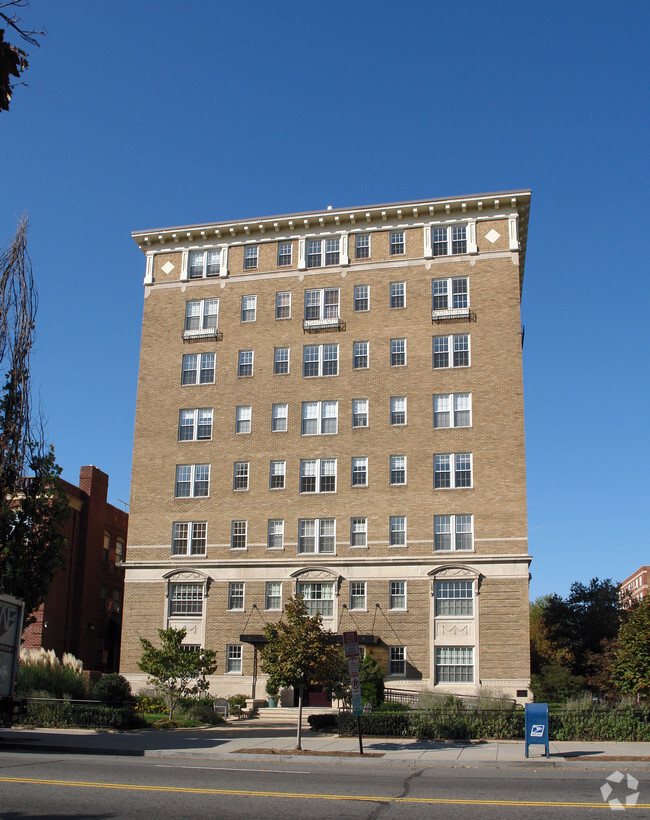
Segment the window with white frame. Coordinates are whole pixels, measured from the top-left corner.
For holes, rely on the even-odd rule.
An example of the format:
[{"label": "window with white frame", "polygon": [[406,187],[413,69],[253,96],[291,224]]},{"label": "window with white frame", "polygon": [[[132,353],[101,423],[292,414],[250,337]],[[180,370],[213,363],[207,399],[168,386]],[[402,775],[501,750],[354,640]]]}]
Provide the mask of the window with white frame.
[{"label": "window with white frame", "polygon": [[227,645],[226,658],[226,673],[235,674],[242,674],[243,649],[242,645]]},{"label": "window with white frame", "polygon": [[247,520],[233,520],[231,523],[231,549],[247,549]]},{"label": "window with white frame", "polygon": [[454,278],[432,279],[432,308],[433,314],[439,313],[443,315],[467,315],[469,307],[469,286],[467,277],[452,277]]},{"label": "window with white frame", "polygon": [[214,383],[215,379],[215,361],[216,355],[213,353],[185,354],[182,359],[182,385],[189,385]]},{"label": "window with white frame", "polygon": [[288,405],[284,403],[274,403],[272,406],[272,413],[271,428],[272,432],[287,432],[288,412]]},{"label": "window with white frame", "polygon": [[389,521],[389,546],[394,547],[399,547],[406,546],[406,516],[390,516]]},{"label": "window with white frame", "polygon": [[244,582],[230,582],[228,592],[228,610],[244,610]]},{"label": "window with white frame", "polygon": [[366,610],[366,582],[362,581],[352,581],[350,584],[350,601],[349,606],[350,610]]},{"label": "window with white frame", "polygon": [[334,554],[336,543],[336,520],[333,518],[323,518],[319,519],[299,519],[299,537],[298,550],[299,554]]},{"label": "window with white frame", "polygon": [[265,597],[265,610],[282,610],[282,582],[266,582]]},{"label": "window with white frame", "polygon": [[302,420],[301,431],[302,435],[317,435],[336,434],[338,431],[338,401],[334,400],[328,400],[316,402],[302,402]]},{"label": "window with white frame", "polygon": [[390,255],[401,255],[405,254],[405,234],[404,230],[396,230],[390,232]]},{"label": "window with white frame", "polygon": [[353,344],[353,369],[367,369],[369,366],[369,343],[366,341],[355,341]]},{"label": "window with white frame", "polygon": [[207,522],[173,522],[172,547],[172,556],[178,556],[185,555],[189,556],[206,554],[207,533]]},{"label": "window with white frame", "polygon": [[389,647],[389,670],[388,674],[391,676],[406,676],[406,648],[402,646],[397,647]]},{"label": "window with white frame", "polygon": [[333,582],[297,582],[297,594],[301,595],[306,606],[308,615],[312,617],[317,614],[321,614],[324,618],[333,617],[334,611],[334,586]]},{"label": "window with white frame", "polygon": [[390,366],[402,366],[406,365],[406,338],[399,338],[397,339],[391,339],[390,344]]},{"label": "window with white frame", "polygon": [[370,233],[357,233],[355,236],[355,259],[363,259],[370,258]]},{"label": "window with white frame", "polygon": [[472,453],[452,453],[450,454],[434,454],[434,489],[449,488],[472,488]]},{"label": "window with white frame", "polygon": [[205,250],[203,251],[189,252],[188,279],[195,279],[215,276],[219,276],[220,272],[220,250]]},{"label": "window with white frame", "polygon": [[402,281],[403,282],[390,282],[390,308],[405,308],[405,293],[406,283]]},{"label": "window with white frame", "polygon": [[390,397],[390,422],[391,426],[404,425],[407,423],[407,398],[402,396],[400,397]]},{"label": "window with white frame", "polygon": [[278,243],[277,262],[278,266],[290,266],[292,263],[292,241],[284,241]]},{"label": "window with white frame", "polygon": [[434,515],[434,550],[439,551],[473,551],[473,515],[468,514]]},{"label": "window with white frame", "polygon": [[434,417],[434,429],[457,427],[471,427],[471,393],[456,393],[454,394],[437,394],[433,396]]},{"label": "window with white frame", "polygon": [[249,462],[234,462],[233,481],[233,486],[234,490],[249,490]]},{"label": "window with white frame", "polygon": [[305,309],[304,318],[306,321],[329,320],[337,320],[339,317],[339,288],[325,288],[327,289],[309,290],[305,291]]},{"label": "window with white frame", "polygon": [[202,615],[203,608],[204,588],[204,583],[169,583],[169,616],[198,616]]},{"label": "window with white frame", "polygon": [[368,482],[368,457],[353,457],[351,461],[352,467],[352,486],[367,486]]},{"label": "window with white frame", "polygon": [[365,312],[369,310],[369,297],[370,285],[354,285],[354,312]]},{"label": "window with white frame", "polygon": [[192,464],[190,465],[177,465],[176,470],[175,493],[175,498],[198,497],[207,497],[209,494],[210,464]]},{"label": "window with white frame", "polygon": [[322,345],[305,345],[303,348],[303,377],[326,376],[333,376],[338,375],[339,344],[324,344]]},{"label": "window with white frame", "polygon": [[238,406],[236,409],[236,433],[243,434],[251,433],[252,425],[252,406]]},{"label": "window with white frame", "polygon": [[323,493],[336,492],[337,462],[336,458],[324,458],[322,459],[302,459],[300,463],[300,493]]},{"label": "window with white frame", "polygon": [[406,484],[406,455],[394,455],[390,457],[390,485],[402,485]]},{"label": "window with white frame", "polygon": [[178,441],[190,441],[209,440],[212,436],[213,408],[200,408],[198,409],[188,409],[179,411]]},{"label": "window with white frame", "polygon": [[436,581],[435,586],[435,615],[440,616],[474,616],[473,581]]},{"label": "window with white frame", "polygon": [[284,549],[284,519],[269,519],[268,524],[268,532],[267,549]]},{"label": "window with white frame", "polygon": [[245,377],[253,376],[254,354],[254,350],[240,350],[238,357],[238,376]]},{"label": "window with white frame", "polygon": [[254,322],[256,319],[256,314],[257,296],[255,295],[241,296],[241,322]]},{"label": "window with white frame", "polygon": [[291,316],[291,292],[278,292],[276,295],[276,306],[275,319],[289,319]]},{"label": "window with white frame", "polygon": [[470,338],[469,334],[456,334],[458,335],[440,336],[433,336],[433,369],[456,367],[466,367],[470,365]]},{"label": "window with white frame", "polygon": [[451,225],[449,226],[432,226],[431,232],[433,257],[437,256],[463,254],[467,253],[467,229],[465,225]]},{"label": "window with white frame", "polygon": [[389,609],[394,610],[406,610],[406,581],[389,581]]},{"label": "window with white frame", "polygon": [[184,334],[186,338],[192,336],[203,336],[214,335],[218,325],[218,315],[219,299],[188,300],[186,304]]},{"label": "window with white frame", "polygon": [[435,654],[435,683],[474,683],[474,647],[436,647]]},{"label": "window with white frame", "polygon": [[244,247],[244,263],[243,265],[244,269],[253,269],[257,268],[258,264],[258,245],[248,245]]},{"label": "window with white frame", "polygon": [[351,520],[351,543],[350,541],[351,547],[367,547],[367,517],[353,517]]},{"label": "window with white frame", "polygon": [[319,267],[339,264],[340,256],[340,238],[323,238],[325,239],[307,240],[306,255],[307,268]]},{"label": "window with white frame", "polygon": [[286,467],[286,460],[272,460],[270,463],[270,489],[285,489]]},{"label": "window with white frame", "polygon": [[274,350],[274,375],[289,374],[290,356],[290,347],[276,347]]},{"label": "window with white frame", "polygon": [[369,418],[369,404],[368,399],[354,399],[352,403],[352,424],[353,428],[366,427],[368,426]]}]

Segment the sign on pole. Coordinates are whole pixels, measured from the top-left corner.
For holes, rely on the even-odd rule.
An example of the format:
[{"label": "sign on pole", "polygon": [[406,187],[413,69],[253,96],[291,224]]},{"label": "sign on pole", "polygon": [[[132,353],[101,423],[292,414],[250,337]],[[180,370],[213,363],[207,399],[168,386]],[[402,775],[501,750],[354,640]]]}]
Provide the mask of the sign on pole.
[{"label": "sign on pole", "polygon": [[357,718],[360,754],[363,755],[363,751],[361,731],[361,715],[363,715],[363,708],[359,674],[359,657],[360,653],[359,649],[358,636],[356,631],[343,632],[343,640],[344,652],[347,659],[348,669],[351,682],[351,696],[352,712]]}]

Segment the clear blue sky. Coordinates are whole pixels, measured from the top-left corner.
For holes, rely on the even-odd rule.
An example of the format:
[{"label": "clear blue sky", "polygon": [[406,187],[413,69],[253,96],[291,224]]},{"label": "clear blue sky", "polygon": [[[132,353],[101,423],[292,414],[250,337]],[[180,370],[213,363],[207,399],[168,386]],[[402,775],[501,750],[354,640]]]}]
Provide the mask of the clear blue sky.
[{"label": "clear blue sky", "polygon": [[571,582],[597,576],[620,580],[649,560],[648,365],[649,288],[647,191],[650,123],[648,102],[650,3],[646,2],[431,2],[220,2],[213,0],[117,0],[107,3],[34,0],[24,14],[29,26],[48,30],[40,49],[30,48],[29,87],[17,88],[10,112],[0,114],[0,244],[6,244],[22,211],[31,213],[30,249],[41,300],[32,372],[65,479],[76,483],[80,465],[93,463],[110,474],[109,498],[128,500],[145,260],[130,237],[131,230],[289,212],[530,187],[533,192],[523,304],[530,551],[533,555],[531,597],[555,591],[566,595]]}]

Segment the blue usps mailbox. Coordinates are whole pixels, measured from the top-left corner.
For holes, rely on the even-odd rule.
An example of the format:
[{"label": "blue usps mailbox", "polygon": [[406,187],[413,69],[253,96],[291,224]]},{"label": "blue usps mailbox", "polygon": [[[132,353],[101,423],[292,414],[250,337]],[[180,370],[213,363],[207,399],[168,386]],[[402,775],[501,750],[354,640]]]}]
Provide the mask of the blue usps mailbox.
[{"label": "blue usps mailbox", "polygon": [[525,706],[525,756],[528,757],[529,746],[537,744],[544,745],[546,752],[546,757],[549,758],[549,728],[548,703],[527,703]]}]

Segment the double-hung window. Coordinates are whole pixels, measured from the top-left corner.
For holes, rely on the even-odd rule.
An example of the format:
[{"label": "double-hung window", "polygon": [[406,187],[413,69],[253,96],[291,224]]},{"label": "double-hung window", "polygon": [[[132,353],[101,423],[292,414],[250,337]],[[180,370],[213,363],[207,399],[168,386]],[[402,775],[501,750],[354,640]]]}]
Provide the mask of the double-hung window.
[{"label": "double-hung window", "polygon": [[215,353],[203,353],[201,354],[192,354],[184,355],[182,361],[182,385],[189,385],[215,383]]},{"label": "double-hung window", "polygon": [[267,544],[267,549],[284,549],[284,519],[269,519],[268,523]]},{"label": "double-hung window", "polygon": [[303,435],[336,434],[338,430],[338,401],[332,400],[327,401],[311,402],[302,402],[302,424],[301,431]]},{"label": "double-hung window", "polygon": [[305,291],[305,305],[304,318],[307,327],[324,325],[322,326],[327,326],[338,323],[339,317],[339,299],[340,297],[338,288],[325,288],[327,289],[311,290]]},{"label": "double-hung window", "polygon": [[390,458],[390,485],[402,485],[406,484],[406,455],[392,455]]},{"label": "double-hung window", "polygon": [[352,486],[368,486],[368,457],[353,457],[351,462],[352,464]]},{"label": "double-hung window", "polygon": [[449,454],[434,454],[434,488],[438,489],[445,488],[468,488],[472,487],[472,453],[453,453]]},{"label": "double-hung window", "polygon": [[189,409],[179,411],[178,441],[189,441],[210,440],[212,436],[213,408],[200,408],[198,409]]},{"label": "double-hung window", "polygon": [[274,375],[289,374],[290,356],[290,347],[276,347],[274,350]]},{"label": "double-hung window", "polygon": [[353,307],[355,312],[365,312],[369,310],[369,297],[370,285],[354,285],[354,303]]},{"label": "double-hung window", "polygon": [[366,610],[366,581],[352,581],[350,584],[350,601],[349,606],[350,610]]},{"label": "double-hung window", "polygon": [[300,493],[321,493],[336,492],[337,464],[337,460],[330,458],[325,458],[321,459],[303,459],[300,463]]},{"label": "double-hung window", "polygon": [[287,432],[288,409],[288,405],[284,403],[274,403],[272,406],[272,411],[271,428],[272,432]]},{"label": "double-hung window", "polygon": [[389,546],[394,547],[399,547],[406,546],[406,516],[391,516],[389,519]]},{"label": "double-hung window", "polygon": [[351,531],[350,535],[351,539],[350,543],[351,547],[367,547],[367,517],[355,517],[351,519]]},{"label": "double-hung window", "polygon": [[238,406],[236,409],[236,433],[251,433],[252,425],[252,406]]},{"label": "double-hung window", "polygon": [[368,399],[354,399],[352,403],[352,424],[353,428],[363,427],[367,427],[369,419],[368,418],[369,404]]},{"label": "double-hung window", "polygon": [[172,556],[178,556],[185,555],[189,556],[194,555],[206,555],[207,529],[207,522],[174,522],[173,526],[172,543]]},{"label": "double-hung window", "polygon": [[177,465],[176,470],[175,493],[175,498],[198,497],[207,497],[209,494],[210,464],[193,464],[191,465]]},{"label": "double-hung window", "polygon": [[275,319],[289,319],[291,316],[291,292],[278,292],[276,295],[276,306]]},{"label": "double-hung window", "polygon": [[437,647],[435,651],[435,683],[474,683],[474,647]]},{"label": "double-hung window", "polygon": [[319,267],[339,264],[340,256],[340,238],[324,238],[326,239],[307,240],[306,256],[307,268]]},{"label": "double-hung window", "polygon": [[234,490],[249,490],[249,462],[235,462],[233,474],[233,486]]},{"label": "double-hung window", "polygon": [[299,519],[299,537],[298,552],[301,554],[334,554],[336,543],[336,520],[333,518],[323,518],[319,519]]},{"label": "double-hung window", "polygon": [[244,582],[229,582],[228,601],[228,610],[244,610]]},{"label": "double-hung window", "polygon": [[454,515],[434,515],[434,550],[439,551],[473,551],[473,514],[456,514]]},{"label": "double-hung window", "polygon": [[257,295],[241,296],[241,322],[254,322],[256,319],[256,315]]},{"label": "double-hung window", "polygon": [[454,394],[438,394],[434,395],[434,429],[456,427],[471,427],[471,393],[456,393]]},{"label": "double-hung window", "polygon": [[369,366],[369,343],[366,341],[355,341],[353,344],[353,369],[367,369]]},{"label": "double-hung window", "polygon": [[406,365],[406,338],[399,338],[397,339],[391,339],[390,344],[390,363],[391,367],[396,366],[402,366]]},{"label": "double-hung window", "polygon": [[394,610],[406,610],[406,581],[389,581],[389,609]]},{"label": "double-hung window", "polygon": [[244,263],[243,265],[244,269],[256,269],[258,265],[258,245],[247,245],[244,249]]},{"label": "double-hung window", "polygon": [[402,396],[403,397],[390,397],[390,422],[391,426],[405,425],[407,422],[407,398]]},{"label": "double-hung window", "polygon": [[238,357],[238,376],[243,377],[253,376],[254,352],[253,350],[240,350]]},{"label": "double-hung window", "polygon": [[440,336],[433,336],[433,369],[456,367],[466,367],[470,365],[470,338],[469,334],[456,334],[458,335]]},{"label": "double-hung window", "polygon": [[440,581],[435,583],[435,614],[438,616],[473,616],[474,612],[473,595],[473,582],[469,581]]},{"label": "double-hung window", "polygon": [[461,254],[467,253],[467,229],[465,225],[453,225],[449,226],[433,226],[431,231],[432,249],[433,257],[437,256]]},{"label": "double-hung window", "polygon": [[365,259],[370,257],[370,234],[366,233],[355,234],[355,259]]},{"label": "double-hung window", "polygon": [[321,345],[305,345],[303,348],[303,377],[326,376],[333,376],[338,375],[338,361],[339,355],[338,344],[325,344]]},{"label": "double-hung window", "polygon": [[390,282],[390,308],[405,308],[405,291],[406,283],[402,281],[403,282]]},{"label": "double-hung window", "polygon": [[278,266],[290,266],[292,263],[292,243],[289,241],[278,242],[277,262]]},{"label": "double-hung window", "polygon": [[310,617],[319,614],[326,618],[333,617],[334,611],[334,584],[331,582],[299,582],[297,585],[297,594],[301,595],[307,608],[307,612]]},{"label": "double-hung window", "polygon": [[405,255],[405,234],[404,230],[396,230],[390,232],[390,255]]},{"label": "double-hung window", "polygon": [[467,277],[455,277],[457,278],[432,279],[432,317],[460,317],[469,315],[469,285]]},{"label": "double-hung window", "polygon": [[406,648],[402,646],[389,648],[389,675],[394,676],[406,676]]},{"label": "double-hung window", "polygon": [[265,610],[282,610],[282,582],[266,582],[265,599]]},{"label": "double-hung window", "polygon": [[226,658],[226,673],[237,674],[241,674],[242,672],[243,649],[242,645],[227,645]]},{"label": "double-hung window", "polygon": [[194,300],[186,302],[184,333],[184,338],[215,336],[218,325],[218,315],[219,299],[204,299],[202,300]]},{"label": "double-hung window", "polygon": [[188,279],[196,279],[214,276],[219,276],[220,270],[220,250],[206,250],[204,251],[190,252],[189,256]]},{"label": "double-hung window", "polygon": [[204,587],[204,583],[170,583],[169,588],[169,616],[198,616],[202,615],[203,607]]},{"label": "double-hung window", "polygon": [[270,489],[285,489],[286,471],[286,460],[272,460],[270,463]]},{"label": "double-hung window", "polygon": [[231,549],[247,549],[247,520],[233,520],[231,523]]}]

